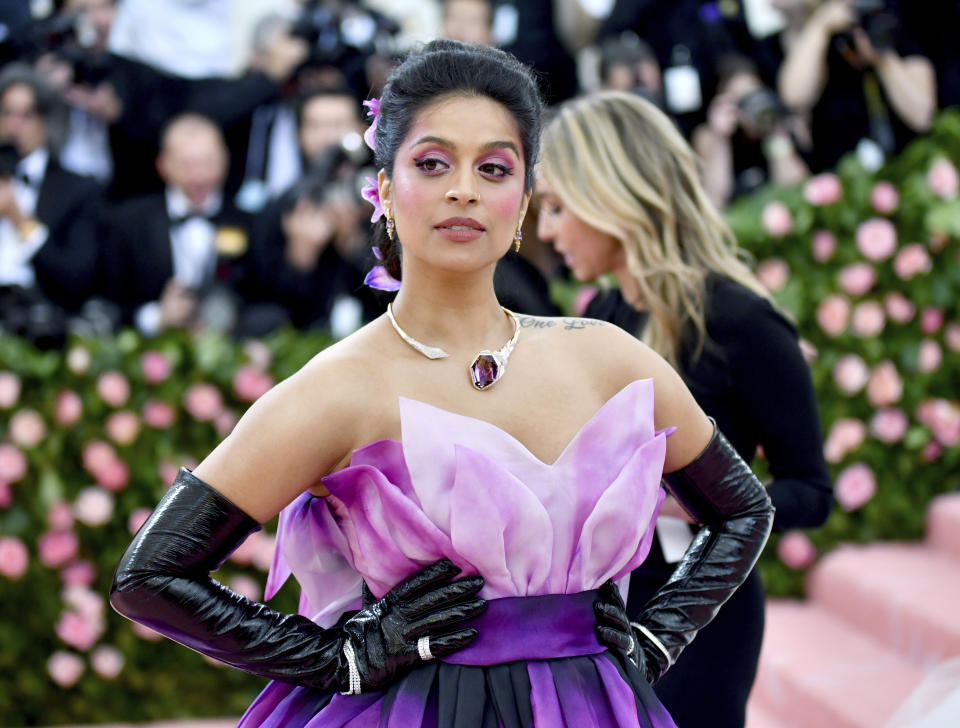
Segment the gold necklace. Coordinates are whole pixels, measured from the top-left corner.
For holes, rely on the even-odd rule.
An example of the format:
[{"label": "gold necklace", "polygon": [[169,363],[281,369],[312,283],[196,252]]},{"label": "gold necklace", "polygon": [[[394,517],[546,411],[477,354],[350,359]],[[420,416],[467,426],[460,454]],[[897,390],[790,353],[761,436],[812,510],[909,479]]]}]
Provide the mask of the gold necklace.
[{"label": "gold necklace", "polygon": [[[514,313],[504,307],[500,307],[512,321],[514,325],[514,332],[512,338],[500,349],[493,351],[486,349],[482,350],[475,356],[468,369],[471,381],[474,387],[481,391],[491,386],[501,379],[505,371],[508,359],[516,344],[520,333],[520,324]],[[436,359],[445,358],[449,356],[443,349],[426,345],[412,337],[402,329],[396,320],[390,302],[387,307],[387,315],[393,327],[402,340],[423,355],[430,359]]]}]

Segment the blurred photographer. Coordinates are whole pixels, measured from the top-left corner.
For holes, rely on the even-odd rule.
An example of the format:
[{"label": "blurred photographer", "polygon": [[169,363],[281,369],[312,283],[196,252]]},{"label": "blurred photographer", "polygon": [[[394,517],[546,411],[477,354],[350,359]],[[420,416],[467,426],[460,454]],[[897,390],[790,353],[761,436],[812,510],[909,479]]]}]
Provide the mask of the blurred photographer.
[{"label": "blurred photographer", "polygon": [[599,75],[602,89],[626,91],[637,93],[654,103],[662,110],[666,108],[663,84],[662,70],[652,47],[631,31],[625,31],[618,35],[607,38],[600,46]]},{"label": "blurred photographer", "polygon": [[67,325],[66,316],[78,311],[95,291],[99,253],[97,229],[101,190],[93,180],[66,171],[59,164],[50,124],[57,106],[57,95],[32,68],[10,63],[0,75],[0,246],[0,329],[53,346],[63,339]]},{"label": "blurred photographer", "polygon": [[708,108],[708,121],[693,132],[693,147],[702,161],[705,188],[715,205],[721,207],[737,196],[747,194],[770,182],[777,184],[792,184],[805,178],[809,172],[797,149],[798,121],[788,113],[774,91],[765,86],[754,63],[744,56],[732,56],[722,60],[719,72],[720,78],[718,93]]},{"label": "blurred photographer", "polygon": [[813,173],[832,168],[844,153],[855,150],[866,168],[878,168],[885,158],[898,153],[912,137],[929,129],[937,107],[936,79],[933,64],[908,33],[902,22],[898,0],[828,0],[814,12],[789,51],[779,74],[778,85],[781,97],[787,106],[798,112],[811,113],[813,146],[810,163]]},{"label": "blurred photographer", "polygon": [[378,302],[375,292],[363,286],[365,258],[367,249],[369,208],[360,195],[362,175],[350,151],[338,144],[326,146],[303,177],[276,201],[267,206],[257,220],[251,246],[248,292],[252,302],[245,313],[241,329],[247,335],[262,335],[284,323],[302,329],[323,329],[342,337],[381,312],[385,302]]}]

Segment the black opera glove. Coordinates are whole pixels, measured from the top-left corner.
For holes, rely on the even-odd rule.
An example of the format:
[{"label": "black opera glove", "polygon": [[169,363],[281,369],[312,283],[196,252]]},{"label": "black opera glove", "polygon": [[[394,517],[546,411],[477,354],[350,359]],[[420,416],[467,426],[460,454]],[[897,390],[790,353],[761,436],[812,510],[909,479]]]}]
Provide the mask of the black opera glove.
[{"label": "black opera glove", "polygon": [[665,585],[647,602],[636,621],[629,621],[615,585],[601,587],[601,598],[595,606],[598,622],[597,633],[601,643],[623,650],[653,684],[662,676],[701,629],[711,621],[721,607],[750,574],[770,534],[774,509],[764,486],[714,423],[714,434],[706,448],[695,460],[679,471],[664,475],[663,482],[687,513],[702,527]]},{"label": "black opera glove", "polygon": [[[259,524],[213,488],[183,468],[173,485],[133,540],[118,565],[109,600],[115,611],[203,654],[259,676],[321,689],[351,693],[382,687],[424,658],[445,656],[475,640],[476,630],[450,631],[453,626],[482,613],[487,603],[474,597],[484,584],[480,577],[448,582],[460,570],[446,559],[433,564],[394,588],[382,601],[361,610],[332,629],[323,629],[304,616],[283,614],[234,592],[209,577]],[[430,632],[439,635],[424,646],[420,639]]]}]

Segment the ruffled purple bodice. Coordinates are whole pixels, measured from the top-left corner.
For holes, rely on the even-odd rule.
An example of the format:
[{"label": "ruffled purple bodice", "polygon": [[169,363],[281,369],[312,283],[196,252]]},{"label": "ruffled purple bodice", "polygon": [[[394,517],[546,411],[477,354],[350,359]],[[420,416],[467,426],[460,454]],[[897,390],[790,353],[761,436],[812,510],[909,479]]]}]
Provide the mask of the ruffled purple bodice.
[{"label": "ruffled purple bodice", "polygon": [[652,379],[633,381],[605,403],[573,438],[554,463],[543,463],[512,435],[489,423],[406,398],[399,399],[402,441],[381,440],[354,451],[349,466],[323,479],[330,497],[301,496],[280,513],[275,557],[267,582],[267,597],[272,596],[292,572],[302,587],[300,612],[326,626],[358,601],[363,578],[377,597],[421,567],[447,556],[468,574],[481,574],[487,582],[480,596],[487,598],[581,593],[625,576],[642,562],[649,550],[663,490],[660,485],[667,433],[654,431]]}]

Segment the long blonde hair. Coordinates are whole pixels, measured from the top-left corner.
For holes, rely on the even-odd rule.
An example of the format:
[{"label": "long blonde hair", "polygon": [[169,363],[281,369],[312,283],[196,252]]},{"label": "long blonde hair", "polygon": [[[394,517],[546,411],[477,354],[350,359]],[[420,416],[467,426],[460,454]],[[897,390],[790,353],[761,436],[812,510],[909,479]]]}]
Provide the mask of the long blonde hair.
[{"label": "long blonde hair", "polygon": [[541,145],[541,172],[566,206],[585,223],[616,238],[623,247],[629,271],[638,286],[640,300],[630,302],[651,312],[643,340],[670,362],[676,365],[686,324],[692,324],[696,333],[695,351],[700,352],[707,339],[705,321],[706,274],[714,272],[736,281],[772,303],[772,298],[745,263],[732,232],[701,186],[695,154],[668,117],[651,103],[634,94],[607,90],[564,103],[546,126]]}]

